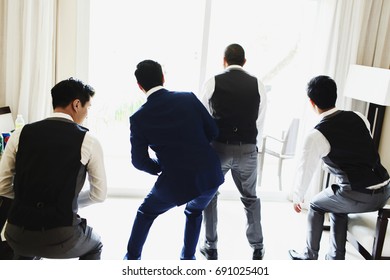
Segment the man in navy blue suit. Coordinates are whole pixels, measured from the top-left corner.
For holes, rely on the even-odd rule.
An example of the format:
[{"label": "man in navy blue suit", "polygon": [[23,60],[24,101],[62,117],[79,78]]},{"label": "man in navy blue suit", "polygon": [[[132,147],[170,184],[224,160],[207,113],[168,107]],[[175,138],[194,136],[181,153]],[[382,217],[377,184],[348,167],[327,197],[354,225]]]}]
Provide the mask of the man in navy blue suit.
[{"label": "man in navy blue suit", "polygon": [[[202,212],[212,198],[224,180],[219,159],[210,142],[218,135],[218,129],[215,122],[206,109],[194,94],[190,92],[173,92],[163,88],[164,78],[161,65],[153,60],[145,60],[138,64],[135,74],[139,87],[147,95],[147,102],[135,113],[130,118],[130,133],[132,163],[138,169],[157,176],[157,181],[138,209],[129,240],[126,254],[124,259],[141,259],[142,249],[153,221],[161,214],[176,206],[186,204],[185,210],[186,222],[184,236],[184,243],[180,259],[195,259],[195,252],[199,237],[202,220]],[[150,158],[148,151],[149,147],[155,152],[156,158]]]}]

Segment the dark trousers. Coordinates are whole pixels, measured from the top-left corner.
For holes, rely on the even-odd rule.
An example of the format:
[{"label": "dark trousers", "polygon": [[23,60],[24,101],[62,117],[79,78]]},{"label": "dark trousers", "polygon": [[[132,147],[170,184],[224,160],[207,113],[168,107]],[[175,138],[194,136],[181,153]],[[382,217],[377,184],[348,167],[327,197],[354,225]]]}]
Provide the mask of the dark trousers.
[{"label": "dark trousers", "polygon": [[[125,259],[132,260],[141,259],[142,250],[150,229],[155,219],[161,214],[176,206],[175,201],[162,201],[155,193],[154,188],[153,188],[139,208],[136,216],[128,243]],[[218,188],[215,188],[208,191],[188,202],[187,203],[185,209],[186,221],[184,235],[184,242],[181,254],[180,259],[185,260],[194,260],[196,248],[198,242],[202,221],[202,212],[215,194]]]},{"label": "dark trousers", "polygon": [[[0,232],[2,231],[8,216],[9,211],[13,200],[5,197],[0,196]],[[1,239],[1,235],[0,237],[0,241],[4,241]]]},{"label": "dark trousers", "polygon": [[[3,229],[8,216],[8,213],[11,206],[13,200],[5,197],[0,197],[0,231],[1,233]],[[2,240],[0,235],[0,260],[6,260],[13,259],[13,251],[10,247],[6,241]]]},{"label": "dark trousers", "polygon": [[86,220],[84,218],[79,225],[63,227],[59,227],[45,230],[28,230],[18,226],[8,223],[5,231],[5,235],[9,244],[15,250],[15,259],[33,259],[42,257],[43,258],[62,259],[77,258],[81,260],[100,260],[103,245],[98,234],[89,226],[86,224]]}]

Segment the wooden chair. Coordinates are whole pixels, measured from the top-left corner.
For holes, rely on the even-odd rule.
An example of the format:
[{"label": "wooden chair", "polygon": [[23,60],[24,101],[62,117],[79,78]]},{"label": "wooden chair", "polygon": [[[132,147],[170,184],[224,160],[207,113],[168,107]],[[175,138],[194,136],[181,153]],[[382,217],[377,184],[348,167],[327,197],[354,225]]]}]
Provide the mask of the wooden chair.
[{"label": "wooden chair", "polygon": [[390,260],[390,230],[387,230],[388,220],[390,217],[390,208],[386,207],[375,212],[352,214],[349,215],[347,238],[348,242],[367,260]]},{"label": "wooden chair", "polygon": [[265,153],[278,158],[278,169],[277,173],[279,186],[279,190],[282,191],[282,165],[284,160],[293,158],[295,155],[299,125],[299,119],[295,118],[291,121],[287,131],[282,131],[281,139],[273,136],[267,135],[263,137],[262,149],[259,155],[259,177],[258,183],[260,186],[262,174],[264,162]]}]

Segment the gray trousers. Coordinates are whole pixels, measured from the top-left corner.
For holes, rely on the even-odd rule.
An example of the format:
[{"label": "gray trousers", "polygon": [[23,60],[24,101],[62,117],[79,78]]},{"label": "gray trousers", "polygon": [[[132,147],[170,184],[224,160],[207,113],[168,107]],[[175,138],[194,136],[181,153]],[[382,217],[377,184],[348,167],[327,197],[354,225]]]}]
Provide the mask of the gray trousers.
[{"label": "gray trousers", "polygon": [[[257,168],[257,149],[255,144],[231,145],[213,142],[213,146],[220,158],[222,169],[224,175],[230,170],[236,186],[241,195],[241,200],[244,206],[247,222],[246,236],[251,247],[255,249],[263,249],[263,236],[261,222],[261,205],[260,200],[256,194]],[[205,247],[208,249],[217,249],[217,243],[218,239],[217,228],[218,217],[217,208],[218,192],[210,202],[204,211],[205,241]]]},{"label": "gray trousers", "polygon": [[318,259],[321,237],[323,231],[324,217],[324,213],[329,213],[330,221],[330,244],[327,258],[341,260],[345,259],[345,251],[347,231],[348,221],[348,213],[359,213],[376,211],[385,205],[390,196],[390,185],[386,186],[382,192],[373,194],[369,194],[348,190],[344,190],[336,185],[332,185],[315,196],[310,203],[310,208],[308,214],[308,224],[306,240],[306,247],[304,253],[309,259]]},{"label": "gray trousers", "polygon": [[103,245],[100,240],[100,236],[95,233],[92,228],[83,223],[77,226],[61,227],[48,230],[40,230],[36,231],[26,230],[20,227],[8,223],[5,232],[5,236],[9,245],[11,246],[15,254],[15,259],[31,259],[31,257],[38,257],[59,259],[78,258],[81,260],[100,260]]}]

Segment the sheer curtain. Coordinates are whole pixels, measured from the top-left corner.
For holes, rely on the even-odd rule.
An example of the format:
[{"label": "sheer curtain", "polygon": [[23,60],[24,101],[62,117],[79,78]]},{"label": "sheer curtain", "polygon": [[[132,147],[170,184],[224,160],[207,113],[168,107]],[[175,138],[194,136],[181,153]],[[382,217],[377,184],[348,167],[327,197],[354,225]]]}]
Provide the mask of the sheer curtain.
[{"label": "sheer curtain", "polygon": [[[386,69],[390,69],[390,1],[384,0],[379,1],[367,1],[364,11],[363,22],[363,27],[361,33],[357,58],[357,64],[382,68]],[[390,130],[383,129],[380,142],[379,151],[381,156],[381,160],[385,167],[390,168],[390,156],[388,144],[390,141]],[[390,128],[390,109],[387,108],[383,125],[383,128]]]},{"label": "sheer curtain", "polygon": [[[365,112],[366,103],[352,100],[343,96],[343,90],[345,81],[348,71],[349,65],[354,63],[375,66],[375,63],[385,68],[389,66],[389,47],[390,41],[388,28],[389,24],[389,15],[390,5],[389,1],[354,0],[350,1],[336,0],[320,0],[318,12],[318,23],[316,29],[316,35],[317,39],[313,42],[312,53],[312,67],[310,71],[310,77],[324,74],[334,78],[338,86],[338,96],[337,107],[343,109],[350,109]],[[323,181],[321,168],[318,169],[316,176],[314,176],[305,200],[309,201],[311,196],[321,190]],[[318,120],[308,104],[304,113],[303,122],[303,128],[305,132],[308,132]]]},{"label": "sheer curtain", "polygon": [[0,25],[2,26],[0,48],[1,52],[0,63],[1,70],[0,83],[0,105],[6,105],[10,106],[15,118],[17,113],[22,114],[27,122],[35,121],[47,116],[51,111],[51,103],[50,90],[54,83],[55,41],[56,11],[56,0],[36,0],[32,1],[24,0],[2,0],[0,3],[0,13],[1,11]]},{"label": "sheer curtain", "polygon": [[385,68],[389,69],[390,59],[390,33],[389,29],[390,17],[390,2],[385,0],[371,1],[373,0],[354,0],[350,1],[336,0],[320,0],[317,29],[316,33],[317,39],[313,44],[312,63],[311,76],[322,74],[328,75],[334,78],[338,86],[338,100],[337,106],[340,108],[356,110],[365,113],[366,104],[362,102],[352,100],[343,96],[343,90],[345,81],[350,64],[358,64]]},{"label": "sheer curtain", "polygon": [[390,22],[390,1],[386,0],[380,0],[378,1],[366,1],[363,17],[363,26],[359,43],[357,63],[362,65],[378,67],[388,69],[390,68],[390,28],[389,30]]}]

